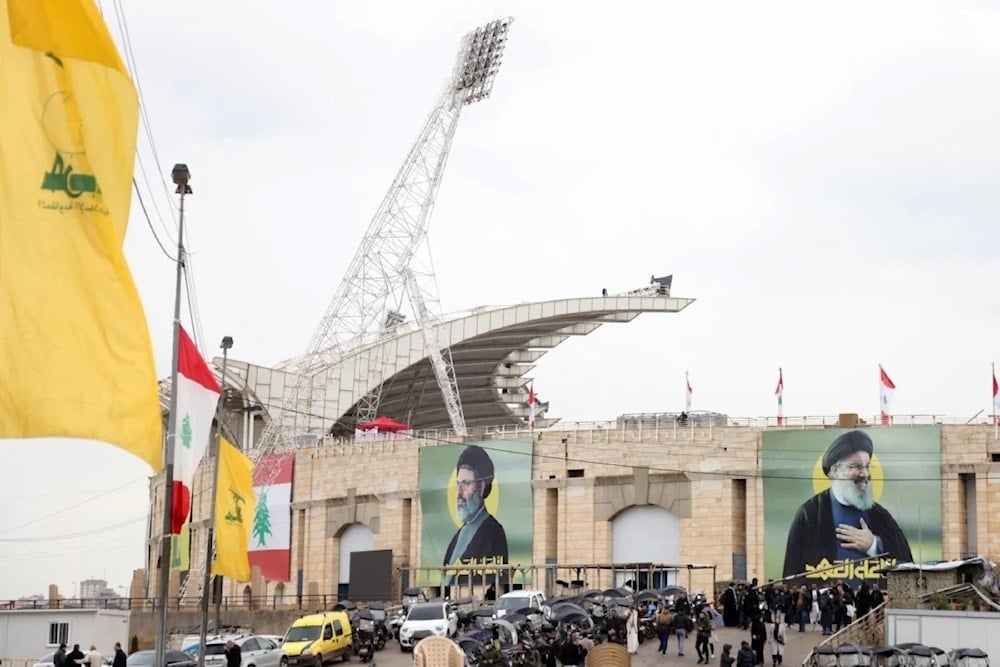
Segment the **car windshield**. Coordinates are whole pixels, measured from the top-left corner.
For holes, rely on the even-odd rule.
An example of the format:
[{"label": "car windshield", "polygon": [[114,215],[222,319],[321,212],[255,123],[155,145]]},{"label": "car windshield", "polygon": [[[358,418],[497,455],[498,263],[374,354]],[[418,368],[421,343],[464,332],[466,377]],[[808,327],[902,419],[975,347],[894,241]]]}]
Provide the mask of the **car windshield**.
[{"label": "car windshield", "polygon": [[439,620],[444,618],[443,605],[415,605],[410,610],[406,620],[415,620],[419,621],[426,620]]},{"label": "car windshield", "polygon": [[529,606],[529,602],[530,598],[526,597],[502,597],[496,602],[495,609],[516,610]]},{"label": "car windshield", "polygon": [[297,626],[290,628],[285,638],[285,643],[309,641],[314,641],[318,639],[320,635],[320,625],[309,625],[307,626]]},{"label": "car windshield", "polygon": [[128,656],[126,664],[130,667],[145,667],[153,665],[155,662],[155,651],[139,651]]}]

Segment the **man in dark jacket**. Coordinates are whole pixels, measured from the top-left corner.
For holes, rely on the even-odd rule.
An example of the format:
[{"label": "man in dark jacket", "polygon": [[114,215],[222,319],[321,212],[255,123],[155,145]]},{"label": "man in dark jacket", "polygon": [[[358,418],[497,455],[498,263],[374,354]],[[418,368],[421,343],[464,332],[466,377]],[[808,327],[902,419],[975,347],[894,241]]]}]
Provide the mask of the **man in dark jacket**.
[{"label": "man in dark jacket", "polygon": [[783,576],[789,577],[819,566],[833,565],[837,561],[864,559],[882,554],[899,562],[912,562],[912,554],[906,537],[888,510],[874,501],[870,473],[873,446],[870,437],[861,430],[847,431],[836,438],[827,449],[822,459],[822,470],[831,481],[831,487],[815,495],[802,504],[795,516],[787,539]]},{"label": "man in dark jacket", "polygon": [[77,661],[82,661],[85,656],[81,650],[79,644],[74,644],[72,651],[66,655],[65,664],[69,667],[75,667],[80,663]]},{"label": "man in dark jacket", "polygon": [[66,643],[60,643],[59,647],[53,656],[53,662],[55,667],[66,667],[66,661],[67,657],[66,650]]},{"label": "man in dark jacket", "polygon": [[[456,509],[462,524],[449,543],[442,565],[447,566],[486,560],[493,564],[507,564],[509,560],[507,538],[502,525],[487,511],[485,502],[492,490],[494,479],[494,466],[488,454],[480,446],[470,445],[463,450],[456,465],[457,490],[456,495]],[[443,584],[448,585],[455,582],[450,574]]]},{"label": "man in dark jacket", "polygon": [[127,656],[123,650],[121,644],[116,642],[114,646],[114,655],[112,667],[127,667]]},{"label": "man in dark jacket", "polygon": [[241,649],[234,641],[230,640],[225,644],[226,667],[241,667],[242,660]]}]

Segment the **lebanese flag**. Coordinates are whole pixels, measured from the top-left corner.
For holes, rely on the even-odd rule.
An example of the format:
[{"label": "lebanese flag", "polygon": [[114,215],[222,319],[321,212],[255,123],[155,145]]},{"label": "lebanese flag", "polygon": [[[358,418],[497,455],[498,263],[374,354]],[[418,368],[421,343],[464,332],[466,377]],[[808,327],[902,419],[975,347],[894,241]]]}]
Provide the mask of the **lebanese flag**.
[{"label": "lebanese flag", "polygon": [[890,412],[892,397],[896,387],[880,364],[879,366],[880,378],[880,399],[881,425],[890,425]]},{"label": "lebanese flag", "polygon": [[172,493],[171,524],[173,534],[179,534],[183,525],[190,517],[193,481],[197,467],[207,448],[213,421],[221,392],[220,386],[193,342],[184,329],[180,326],[177,377],[176,407],[173,449],[174,463]]},{"label": "lebanese flag", "polygon": [[527,399],[527,403],[529,407],[529,429],[534,432],[536,420],[535,418],[536,410],[536,397],[533,388],[533,381],[529,386],[529,390]]},{"label": "lebanese flag", "polygon": [[782,370],[779,366],[779,377],[777,386],[775,392],[777,399],[777,423],[780,427],[784,422],[783,414],[783,377]]},{"label": "lebanese flag", "polygon": [[992,381],[993,409],[993,415],[995,424],[1000,425],[1000,385],[998,383],[994,367]]},{"label": "lebanese flag", "polygon": [[251,567],[259,567],[266,581],[290,581],[290,528],[292,487],[295,453],[284,453],[265,456],[254,465],[253,482],[257,503],[248,548]]},{"label": "lebanese flag", "polygon": [[693,391],[692,387],[690,383],[689,376],[688,372],[686,370],[685,375],[686,393],[685,412],[690,413],[691,411],[693,395]]}]

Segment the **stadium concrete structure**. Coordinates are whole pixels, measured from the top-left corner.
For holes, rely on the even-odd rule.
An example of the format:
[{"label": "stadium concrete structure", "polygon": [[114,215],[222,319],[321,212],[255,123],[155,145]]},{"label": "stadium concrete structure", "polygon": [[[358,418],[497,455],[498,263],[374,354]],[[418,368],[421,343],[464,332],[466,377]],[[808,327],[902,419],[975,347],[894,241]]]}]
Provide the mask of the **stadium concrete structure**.
[{"label": "stadium concrete structure", "polygon": [[[588,587],[605,588],[626,576],[632,563],[679,564],[669,579],[698,590],[710,590],[713,581],[742,575],[763,578],[764,529],[760,453],[764,428],[744,425],[675,427],[607,422],[535,431],[532,467],[534,564],[556,566],[545,583],[554,594],[553,581],[583,579]],[[302,595],[337,597],[343,583],[341,563],[351,550],[392,549],[397,585],[405,583],[403,572],[421,566],[421,515],[418,479],[420,448],[439,446],[444,440],[417,438],[369,442],[332,439],[296,450],[292,505],[291,572],[287,581],[264,581],[257,572],[250,583],[226,582],[226,594],[235,600],[257,598],[264,604],[294,603],[300,580]],[[972,553],[1000,554],[1000,447],[991,425],[942,425],[941,431],[942,558],[953,559]],[[206,465],[196,478],[192,550],[204,549],[201,523],[209,514]],[[485,433],[485,441],[527,436],[525,428]],[[153,526],[157,526],[161,485],[151,484]],[[685,570],[685,564],[716,565],[715,570]],[[172,596],[178,595],[180,574],[174,573]],[[619,563],[619,572],[592,566]],[[872,426],[872,430],[913,428],[908,426]],[[736,571],[745,556],[746,573]]]},{"label": "stadium concrete structure", "polygon": [[[585,335],[605,322],[627,322],[643,312],[679,312],[691,302],[654,289],[631,296],[595,297],[477,309],[440,324],[439,336],[451,346],[470,430],[465,442],[501,443],[505,439],[531,437],[532,562],[518,564],[551,593],[561,592],[557,581],[584,580],[587,587],[605,588],[635,576],[636,564],[656,564],[657,579],[709,591],[715,579],[764,577],[762,443],[768,431],[844,427],[843,418],[786,419],[785,424],[712,419],[679,424],[673,419],[638,416],[605,423],[564,424],[546,418],[533,433],[526,428],[525,374],[542,354],[570,336]],[[269,600],[268,604],[294,603],[298,594],[336,597],[349,588],[346,557],[356,551],[391,550],[396,588],[415,581],[420,569],[441,566],[421,559],[420,449],[464,440],[450,434],[430,367],[412,330],[401,325],[391,338],[356,350],[323,375],[325,401],[312,407],[310,425],[321,429],[295,442],[289,577],[283,581],[264,581],[257,571],[250,583],[226,582],[226,594],[233,599]],[[1000,443],[991,424],[945,424],[940,426],[941,550],[944,559],[1000,552]],[[295,362],[276,370],[228,360],[224,418],[240,443],[253,442],[270,410],[280,403]],[[352,411],[360,395],[373,387],[340,380],[352,377],[349,366],[366,364],[371,354],[392,364],[382,395],[386,415],[411,422],[415,432],[409,437],[370,441],[353,439]],[[204,524],[209,515],[208,466],[203,464],[195,483],[191,554],[204,553]],[[162,523],[162,480],[153,479],[150,487],[154,529]],[[148,590],[154,590],[156,533],[150,535]],[[893,426],[861,426],[872,431],[913,428],[897,419]],[[182,573],[173,573],[172,595],[178,595]],[[198,580],[198,559],[192,555],[190,576]]]},{"label": "stadium concrete structure", "polygon": [[[643,313],[676,313],[687,307],[694,299],[670,297],[667,291],[658,296],[655,285],[632,295],[568,299],[528,303],[502,307],[480,307],[438,323],[435,338],[450,349],[466,422],[471,429],[526,424],[528,412],[525,374],[529,373],[538,359],[564,341],[593,332],[605,323],[627,323]],[[330,357],[324,360],[324,369],[310,379],[307,393],[313,400],[305,405],[306,415],[299,415],[302,426],[301,444],[320,434],[346,435],[354,431],[357,403],[360,397],[379,389],[379,412],[408,424],[414,431],[447,430],[452,427],[431,365],[425,353],[421,332],[409,322],[397,325],[389,335],[354,349],[342,358]],[[231,360],[227,368],[228,382],[236,384],[250,405],[257,404],[272,412],[275,406],[287,405],[296,382],[297,360],[293,359],[274,369]],[[363,370],[378,365],[380,374],[365,374]]]}]

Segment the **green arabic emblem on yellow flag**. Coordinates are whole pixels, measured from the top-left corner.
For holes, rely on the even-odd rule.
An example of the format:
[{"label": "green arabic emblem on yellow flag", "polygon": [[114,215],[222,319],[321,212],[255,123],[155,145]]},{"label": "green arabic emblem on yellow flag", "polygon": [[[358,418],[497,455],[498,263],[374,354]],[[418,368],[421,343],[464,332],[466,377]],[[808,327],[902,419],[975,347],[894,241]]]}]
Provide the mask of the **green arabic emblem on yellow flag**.
[{"label": "green arabic emblem on yellow flag", "polygon": [[233,508],[225,514],[225,520],[229,523],[243,523],[242,506],[246,502],[244,497],[236,491],[230,488],[229,491],[232,497],[233,504]]}]

